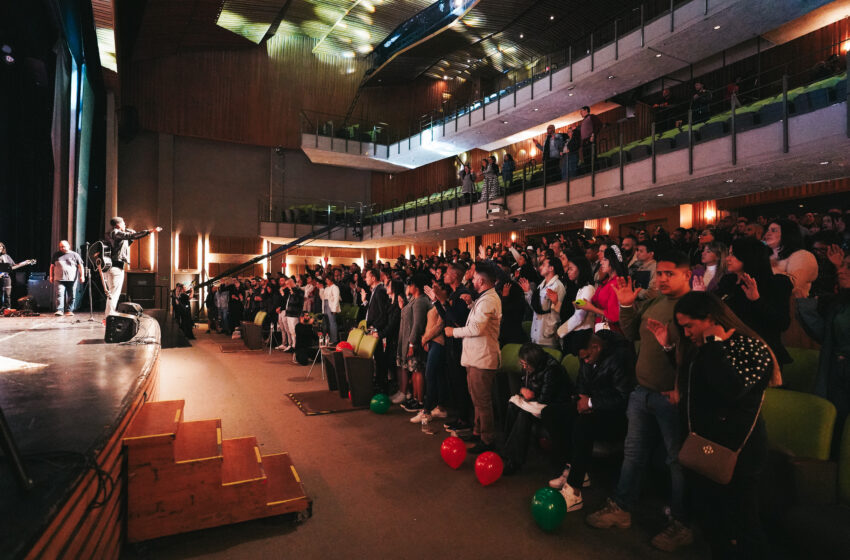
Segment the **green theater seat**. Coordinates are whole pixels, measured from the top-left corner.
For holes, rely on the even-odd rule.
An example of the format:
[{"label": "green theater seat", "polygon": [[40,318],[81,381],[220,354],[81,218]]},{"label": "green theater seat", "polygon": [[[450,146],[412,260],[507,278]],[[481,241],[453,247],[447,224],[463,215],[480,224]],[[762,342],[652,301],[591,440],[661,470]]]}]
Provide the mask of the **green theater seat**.
[{"label": "green theater seat", "polygon": [[829,458],[831,444],[836,416],[836,409],[829,401],[813,395],[784,389],[767,388],[762,413],[766,425],[769,443],[771,447],[788,453],[795,457],[820,459],[825,460]]}]

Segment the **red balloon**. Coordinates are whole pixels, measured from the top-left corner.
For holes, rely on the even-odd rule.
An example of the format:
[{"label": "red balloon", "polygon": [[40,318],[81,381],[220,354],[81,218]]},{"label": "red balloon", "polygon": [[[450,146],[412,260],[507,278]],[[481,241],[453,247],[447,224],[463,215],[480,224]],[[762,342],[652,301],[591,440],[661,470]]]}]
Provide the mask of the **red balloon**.
[{"label": "red balloon", "polygon": [[503,472],[503,462],[500,456],[496,452],[488,451],[479,455],[475,463],[475,473],[478,480],[484,487],[497,481],[501,476]]},{"label": "red balloon", "polygon": [[459,468],[464,461],[467,453],[466,447],[460,438],[452,436],[445,439],[441,446],[441,456],[446,463],[452,468],[455,469]]},{"label": "red balloon", "polygon": [[353,347],[349,342],[345,341],[342,341],[338,343],[336,347],[336,351],[350,350],[353,351]]}]

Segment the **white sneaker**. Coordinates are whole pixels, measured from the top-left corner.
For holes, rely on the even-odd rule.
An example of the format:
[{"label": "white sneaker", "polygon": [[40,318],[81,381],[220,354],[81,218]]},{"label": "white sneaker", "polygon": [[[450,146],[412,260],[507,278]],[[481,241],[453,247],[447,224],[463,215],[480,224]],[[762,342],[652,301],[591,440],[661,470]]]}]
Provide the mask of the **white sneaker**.
[{"label": "white sneaker", "polygon": [[567,512],[577,511],[583,508],[583,501],[580,491],[577,496],[574,492],[573,488],[568,485],[564,485],[560,492],[566,502],[567,508]]},{"label": "white sneaker", "polygon": [[416,424],[420,424],[425,419],[430,420],[430,415],[426,412],[424,410],[420,410],[417,414],[410,418],[410,423]]},{"label": "white sneaker", "polygon": [[446,418],[447,416],[447,412],[439,406],[436,406],[430,413],[431,416],[435,418]]},{"label": "white sneaker", "polygon": [[64,314],[62,310],[58,310],[53,314],[56,316],[63,316],[63,314]]},{"label": "white sneaker", "polygon": [[274,348],[277,349],[275,350],[285,351],[286,347],[285,345],[280,345]]},{"label": "white sneaker", "polygon": [[[557,478],[553,479],[549,481],[549,486],[554,489],[561,489],[565,487],[567,480],[569,474],[571,469],[571,465],[567,464],[561,476]],[[587,488],[591,486],[589,475],[586,472],[582,485],[583,488]]]},{"label": "white sneaker", "polygon": [[390,397],[390,400],[392,404],[399,404],[404,401],[406,397],[405,394],[400,391],[398,391]]}]

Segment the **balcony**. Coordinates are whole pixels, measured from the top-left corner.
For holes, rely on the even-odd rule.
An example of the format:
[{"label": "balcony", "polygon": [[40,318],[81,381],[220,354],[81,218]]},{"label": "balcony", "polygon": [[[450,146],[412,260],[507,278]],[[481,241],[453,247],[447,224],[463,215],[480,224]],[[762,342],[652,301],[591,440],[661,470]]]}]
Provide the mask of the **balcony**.
[{"label": "balcony", "polygon": [[[518,71],[508,72],[500,90],[448,114],[435,113],[421,120],[417,131],[393,131],[384,126],[359,125],[357,129],[342,134],[319,116],[303,115],[302,149],[314,163],[396,172],[417,167],[479,147],[488,149],[506,145],[534,134],[535,128],[552,121],[563,121],[584,105],[592,106],[605,99],[685,67],[795,19],[828,1],[806,3],[789,0],[694,0],[680,3],[670,2],[672,8],[658,15],[642,13],[635,26],[634,21],[618,30],[615,22],[613,33],[591,35],[576,46],[569,46],[534,63],[529,78],[518,81]],[[614,37],[597,46],[600,37]]]}]

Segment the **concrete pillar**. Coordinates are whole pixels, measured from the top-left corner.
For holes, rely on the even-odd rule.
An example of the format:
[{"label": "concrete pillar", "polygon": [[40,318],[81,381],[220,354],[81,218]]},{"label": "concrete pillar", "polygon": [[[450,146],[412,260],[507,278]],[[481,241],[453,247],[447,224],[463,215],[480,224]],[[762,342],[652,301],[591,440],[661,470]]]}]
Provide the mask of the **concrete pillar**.
[{"label": "concrete pillar", "polygon": [[105,211],[103,231],[108,231],[110,228],[109,220],[113,217],[118,215],[118,196],[117,192],[118,182],[117,141],[117,128],[115,102],[115,93],[108,90],[106,98],[107,105],[106,110],[106,168],[105,191]]},{"label": "concrete pillar", "polygon": [[156,209],[157,225],[163,228],[162,232],[158,234],[156,270],[157,297],[166,296],[165,301],[156,301],[159,307],[167,306],[167,292],[172,288],[174,267],[173,258],[173,233],[174,229],[173,216],[174,188],[174,139],[172,135],[166,134],[158,134],[157,180],[157,204]]}]

